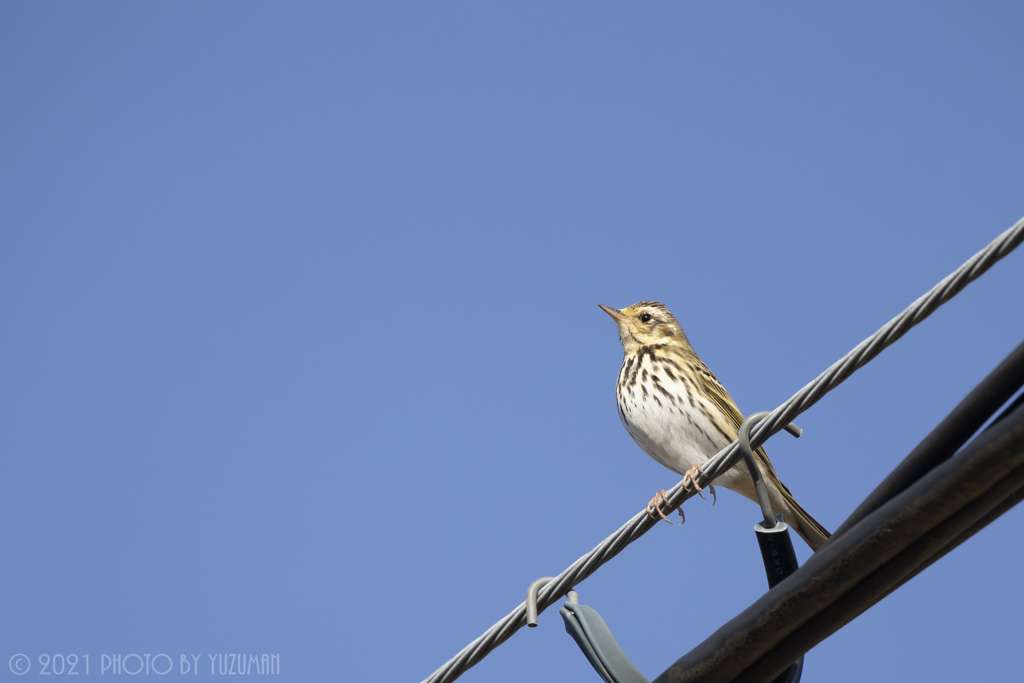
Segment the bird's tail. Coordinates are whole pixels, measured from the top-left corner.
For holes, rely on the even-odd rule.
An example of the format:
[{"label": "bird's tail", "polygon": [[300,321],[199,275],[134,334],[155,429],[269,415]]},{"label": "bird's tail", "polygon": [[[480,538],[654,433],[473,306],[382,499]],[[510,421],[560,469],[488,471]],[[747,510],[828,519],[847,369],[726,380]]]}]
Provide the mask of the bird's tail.
[{"label": "bird's tail", "polygon": [[796,531],[815,552],[832,534],[827,530],[799,505],[793,496],[783,485],[780,488],[770,492],[777,494],[778,500],[773,500],[773,505],[778,511],[783,513],[786,523]]},{"label": "bird's tail", "polygon": [[[815,552],[832,535],[798,504],[788,489],[782,482],[775,471],[763,448],[758,448],[754,453],[766,482],[773,510],[784,514],[786,523],[796,531]],[[741,461],[735,465],[733,469],[724,474],[722,484],[734,490],[754,502],[758,502],[757,494],[745,463]],[[728,477],[728,481],[723,480]]]}]

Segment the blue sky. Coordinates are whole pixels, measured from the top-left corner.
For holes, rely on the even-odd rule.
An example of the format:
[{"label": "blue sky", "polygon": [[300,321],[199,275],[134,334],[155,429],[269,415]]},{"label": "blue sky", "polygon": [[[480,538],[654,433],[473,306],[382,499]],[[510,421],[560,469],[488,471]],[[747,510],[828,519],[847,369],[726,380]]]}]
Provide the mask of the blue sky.
[{"label": "blue sky", "polygon": [[[697,350],[746,412],[772,409],[1023,215],[1024,8],[1014,3],[861,4],[516,3],[271,4],[237,3],[6,3],[0,10],[0,356],[1,543],[0,680],[16,680],[5,661],[23,652],[38,676],[41,655],[90,654],[93,676],[103,655],[144,653],[178,655],[277,652],[283,680],[421,680],[521,601],[530,580],[561,571],[678,479],[636,448],[618,421],[612,393],[622,353],[613,323],[596,307],[659,299],[675,312]],[[1024,253],[1015,253],[798,420],[806,436],[772,438],[767,450],[798,501],[831,529],[1024,337]],[[1019,674],[1023,510],[1017,508],[809,653],[805,681],[1008,679]],[[683,528],[658,527],[578,587],[583,602],[599,609],[637,666],[652,678],[765,591],[753,533],[757,506],[726,492],[715,506],[691,500]],[[464,681],[597,680],[551,609],[463,677]]]}]

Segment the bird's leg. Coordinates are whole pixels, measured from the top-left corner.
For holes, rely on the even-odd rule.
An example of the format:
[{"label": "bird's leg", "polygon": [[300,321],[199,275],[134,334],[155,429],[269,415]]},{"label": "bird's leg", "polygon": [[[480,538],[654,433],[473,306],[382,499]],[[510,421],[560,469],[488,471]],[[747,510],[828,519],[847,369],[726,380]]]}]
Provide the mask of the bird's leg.
[{"label": "bird's leg", "polygon": [[[653,519],[657,519],[656,514],[662,519],[668,523],[673,524],[661,509],[661,502],[667,502],[667,492],[664,490],[657,492],[648,504],[647,509],[648,515]],[[680,506],[678,511],[682,519],[681,523],[685,523],[685,516]]]},{"label": "bird's leg", "polygon": [[[697,494],[703,499],[702,488],[697,482],[696,478],[699,473],[707,479],[709,478],[700,464],[694,464],[684,475],[682,481],[684,487],[688,490],[695,489]],[[708,488],[713,496],[713,500],[712,507],[717,501],[717,497],[714,485],[708,484]]]}]

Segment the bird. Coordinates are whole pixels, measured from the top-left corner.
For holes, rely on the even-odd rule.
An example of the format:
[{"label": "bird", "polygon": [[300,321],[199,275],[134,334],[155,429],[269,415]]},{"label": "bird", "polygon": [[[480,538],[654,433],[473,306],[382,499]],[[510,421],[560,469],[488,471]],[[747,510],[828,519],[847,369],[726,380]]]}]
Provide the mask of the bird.
[{"label": "bird", "polygon": [[[683,485],[689,490],[703,491],[697,484],[698,473],[704,474],[702,465],[736,439],[744,417],[728,392],[695,352],[677,320],[663,303],[644,301],[619,310],[598,304],[617,324],[624,355],[616,386],[617,412],[627,431],[639,447],[659,463],[683,476]],[[816,551],[828,538],[830,533],[801,507],[776,473],[763,448],[755,450],[755,457],[762,471],[773,509],[783,513],[785,521]],[[756,502],[757,495],[746,465],[740,461],[714,481]],[[648,504],[648,513],[655,518],[655,513],[668,521],[660,507],[666,493],[660,490]]]}]

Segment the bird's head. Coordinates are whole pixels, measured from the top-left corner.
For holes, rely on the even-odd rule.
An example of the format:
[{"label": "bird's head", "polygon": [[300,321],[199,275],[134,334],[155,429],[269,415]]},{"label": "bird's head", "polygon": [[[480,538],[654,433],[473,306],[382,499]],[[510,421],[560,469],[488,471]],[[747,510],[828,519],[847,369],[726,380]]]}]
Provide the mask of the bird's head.
[{"label": "bird's head", "polygon": [[599,304],[599,307],[615,320],[623,346],[627,353],[639,346],[663,343],[674,341],[689,344],[687,339],[677,320],[663,304],[651,301],[644,301],[622,309],[615,309]]}]

